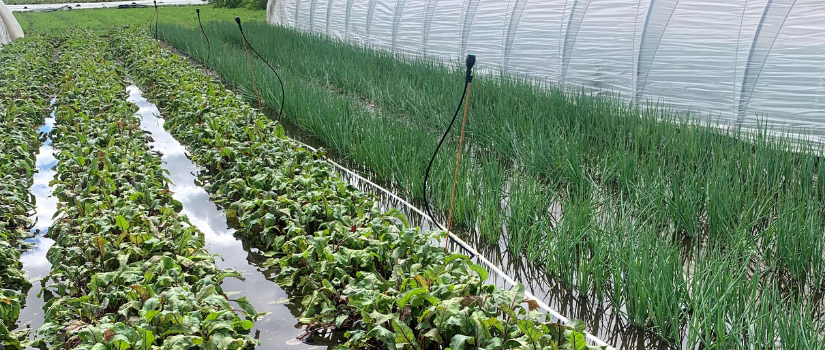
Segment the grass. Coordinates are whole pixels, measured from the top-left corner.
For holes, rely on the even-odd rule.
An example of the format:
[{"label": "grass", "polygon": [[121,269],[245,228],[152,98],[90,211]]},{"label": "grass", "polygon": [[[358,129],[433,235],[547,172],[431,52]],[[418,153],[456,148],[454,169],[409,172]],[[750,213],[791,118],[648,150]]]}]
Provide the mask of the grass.
[{"label": "grass", "polygon": [[[30,12],[15,12],[14,15],[25,32],[43,32],[47,33],[60,32],[75,28],[86,28],[102,34],[114,26],[131,25],[148,28],[154,16],[154,8],[146,7],[147,8],[125,9],[108,8],[104,9],[84,9],[80,11]],[[201,17],[203,22],[221,21],[233,21],[235,16],[240,16],[246,21],[265,22],[265,11],[255,11],[239,8],[235,9],[215,8],[211,5],[199,6],[201,10]],[[198,23],[194,6],[164,6],[159,9],[160,24],[167,23],[173,23],[188,27],[196,27]]]},{"label": "grass", "polygon": [[[629,322],[678,343],[687,342],[691,347],[748,348],[768,339],[804,339],[817,346],[823,339],[802,337],[812,329],[791,326],[803,318],[815,329],[823,329],[818,294],[824,287],[822,205],[825,185],[815,180],[824,174],[816,153],[822,151],[793,137],[791,133],[764,125],[757,130],[718,129],[712,119],[678,113],[660,105],[628,106],[618,97],[568,90],[507,76],[478,76],[472,88],[469,153],[460,170],[455,220],[493,240],[504,239],[511,250],[543,264],[575,290],[607,300],[627,315]],[[253,45],[269,60],[278,65],[287,87],[286,116],[339,151],[406,191],[408,196],[421,198],[423,169],[457,101],[461,79],[461,68],[422,59],[409,59],[264,24],[249,24],[244,28]],[[251,92],[248,67],[236,25],[216,21],[206,28],[213,40],[212,65],[222,77]],[[452,181],[456,140],[450,139],[431,179],[435,207],[446,209]],[[203,57],[197,31],[167,26],[166,40],[194,58]],[[280,88],[262,63],[255,59],[252,64],[263,100],[274,108],[280,103]],[[553,220],[546,212],[555,203],[562,207],[561,219]],[[748,325],[756,323],[768,327],[758,330]]]}]

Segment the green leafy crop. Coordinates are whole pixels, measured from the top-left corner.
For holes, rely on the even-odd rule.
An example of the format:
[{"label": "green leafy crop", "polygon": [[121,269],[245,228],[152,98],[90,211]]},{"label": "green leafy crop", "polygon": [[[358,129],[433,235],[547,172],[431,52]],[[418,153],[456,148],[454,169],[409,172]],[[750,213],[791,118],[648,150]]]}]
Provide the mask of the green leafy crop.
[{"label": "green leafy crop", "polygon": [[180,213],[181,204],[172,198],[168,185],[169,181],[158,154],[150,150],[134,105],[128,103],[119,66],[113,60],[106,42],[86,31],[73,31],[60,36],[60,54],[57,64],[64,75],[59,79],[55,113],[56,123],[51,136],[58,154],[57,176],[52,182],[54,194],[60,201],[55,221],[48,233],[55,241],[47,256],[52,267],[48,280],[55,296],[44,305],[46,324],[38,331],[52,349],[252,349],[258,342],[248,335],[258,314],[245,298],[233,301],[242,307],[236,310],[220,285],[226,277],[243,278],[238,272],[217,269],[213,258],[204,248],[204,236]]}]

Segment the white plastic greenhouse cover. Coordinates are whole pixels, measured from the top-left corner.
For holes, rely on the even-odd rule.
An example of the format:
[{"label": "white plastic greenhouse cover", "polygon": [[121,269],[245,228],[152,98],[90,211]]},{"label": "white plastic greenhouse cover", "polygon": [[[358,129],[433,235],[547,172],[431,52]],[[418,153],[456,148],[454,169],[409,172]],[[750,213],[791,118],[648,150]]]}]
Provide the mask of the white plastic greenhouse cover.
[{"label": "white plastic greenhouse cover", "polygon": [[356,43],[411,55],[426,55],[446,60],[455,60],[470,52],[478,56],[478,66],[500,68],[512,73],[526,74],[543,80],[619,93],[629,100],[663,102],[675,107],[720,119],[730,125],[754,126],[758,120],[820,138],[825,136],[825,0],[430,0],[269,0],[267,14],[270,23],[326,35]]},{"label": "white plastic greenhouse cover", "polygon": [[19,38],[23,37],[23,31],[19,24],[2,0],[0,0],[0,46],[11,42]]}]

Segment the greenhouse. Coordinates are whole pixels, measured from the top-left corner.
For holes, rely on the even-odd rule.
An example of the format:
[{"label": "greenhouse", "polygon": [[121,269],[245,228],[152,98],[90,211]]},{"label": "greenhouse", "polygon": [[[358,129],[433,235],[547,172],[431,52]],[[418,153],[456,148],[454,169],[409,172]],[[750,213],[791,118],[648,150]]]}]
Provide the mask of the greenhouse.
[{"label": "greenhouse", "polygon": [[225,0],[113,1],[9,0],[0,9],[0,349],[192,349],[460,350],[825,349],[825,167],[822,162],[825,108],[825,6],[813,0],[601,0]]},{"label": "greenhouse", "polygon": [[23,32],[16,20],[5,5],[2,0],[0,0],[0,46],[11,42],[19,38],[23,37]]},{"label": "greenhouse", "polygon": [[825,10],[820,2],[813,0],[744,0],[737,1],[675,0],[632,1],[628,0],[589,1],[583,0],[551,1],[411,0],[270,0],[267,14],[269,23],[326,35],[346,41],[410,55],[424,55],[448,61],[473,52],[491,68],[527,75],[539,81],[568,84],[618,94],[641,103],[665,101],[670,105],[711,117],[723,124],[753,126],[761,120],[788,127],[818,137],[825,135],[821,117],[825,104],[825,42],[816,38],[825,31]]}]

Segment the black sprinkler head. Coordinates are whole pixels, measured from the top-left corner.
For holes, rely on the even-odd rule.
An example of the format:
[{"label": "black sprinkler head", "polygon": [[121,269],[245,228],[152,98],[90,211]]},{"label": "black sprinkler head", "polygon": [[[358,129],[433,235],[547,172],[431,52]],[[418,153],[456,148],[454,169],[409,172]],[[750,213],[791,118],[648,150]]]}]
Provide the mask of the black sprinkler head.
[{"label": "black sprinkler head", "polygon": [[467,82],[472,82],[472,69],[476,61],[476,59],[475,55],[471,54],[469,54],[466,59],[466,71],[465,78]]}]

